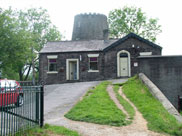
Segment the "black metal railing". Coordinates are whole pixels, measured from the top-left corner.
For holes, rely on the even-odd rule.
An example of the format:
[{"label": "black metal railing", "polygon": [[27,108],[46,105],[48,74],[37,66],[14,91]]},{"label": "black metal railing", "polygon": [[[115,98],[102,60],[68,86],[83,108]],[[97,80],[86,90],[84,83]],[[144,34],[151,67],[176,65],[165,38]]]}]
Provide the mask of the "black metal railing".
[{"label": "black metal railing", "polygon": [[43,126],[44,102],[44,91],[43,86],[24,86],[20,87],[14,86],[13,87],[4,85],[2,87],[0,83],[0,136],[14,135],[18,132],[20,133],[37,125],[42,127]]},{"label": "black metal railing", "polygon": [[35,81],[34,83],[31,81],[18,81],[21,86],[36,86],[40,85],[38,81]]}]

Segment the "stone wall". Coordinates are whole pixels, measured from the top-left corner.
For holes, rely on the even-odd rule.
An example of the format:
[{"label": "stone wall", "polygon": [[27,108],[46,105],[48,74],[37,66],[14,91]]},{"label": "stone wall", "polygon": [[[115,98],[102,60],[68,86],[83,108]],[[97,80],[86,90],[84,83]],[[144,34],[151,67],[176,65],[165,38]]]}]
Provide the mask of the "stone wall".
[{"label": "stone wall", "polygon": [[[102,80],[104,79],[103,66],[103,53],[99,52],[77,52],[73,53],[62,53],[46,54],[42,54],[40,55],[39,64],[39,68],[41,69],[39,74],[40,79],[38,80],[42,81],[42,80],[47,84],[55,84],[69,82],[74,82],[77,80],[73,81],[67,81],[66,78],[66,59],[79,59],[79,80],[77,81],[89,81],[98,80]],[[48,71],[48,61],[47,56],[49,55],[58,55],[57,62],[58,62],[57,65],[58,73],[47,73]],[[88,72],[89,68],[89,61],[88,54],[99,54],[98,61],[98,66],[99,72]],[[80,60],[80,54],[82,59]]]},{"label": "stone wall", "polygon": [[181,123],[182,123],[182,118],[181,116],[175,108],[171,103],[165,96],[157,86],[151,82],[145,74],[141,73],[139,75],[139,79],[145,84],[153,96],[160,101],[160,102],[167,111],[172,115]]},{"label": "stone wall", "polygon": [[106,34],[108,29],[107,17],[105,15],[101,14],[78,14],[80,15],[76,15],[74,19],[74,23],[72,36],[72,40],[90,40],[97,39],[102,40],[106,38],[106,40],[108,35]]},{"label": "stone wall", "polygon": [[[138,73],[138,67],[134,67],[134,62],[138,62],[137,56],[138,57],[140,52],[152,52],[152,55],[161,55],[161,50],[159,48],[155,48],[143,42],[138,40],[138,39],[133,38],[129,38],[124,42],[117,46],[112,48],[109,50],[105,52],[104,61],[105,59],[104,69],[105,67],[104,76],[105,74],[105,79],[117,78],[117,53],[122,50],[125,50],[129,52],[131,57],[131,76],[132,76]],[[134,44],[134,48],[133,46]]]},{"label": "stone wall", "polygon": [[[129,52],[131,56],[131,76],[137,74],[138,72],[138,67],[134,67],[133,64],[134,62],[138,62],[137,57],[138,57],[140,52],[152,52],[153,55],[160,55],[162,51],[158,48],[153,48],[152,46],[148,45],[145,43],[134,38],[130,38],[121,44],[117,46],[112,48],[109,50],[105,52],[102,51],[98,52],[86,52],[58,53],[49,54],[47,53],[42,53],[41,52],[39,61],[40,73],[40,81],[44,80],[46,84],[53,84],[69,82],[74,82],[72,81],[67,81],[66,78],[66,59],[79,59],[79,80],[77,81],[91,81],[108,79],[112,79],[117,78],[117,53],[122,50],[125,50]],[[88,72],[89,68],[89,61],[88,54],[99,54],[98,62],[98,66],[99,72]],[[49,55],[58,55],[57,61],[58,73],[47,73],[48,71],[48,61],[47,56]],[[80,55],[82,59],[80,61]],[[133,47],[131,46],[136,45]]]},{"label": "stone wall", "polygon": [[182,56],[155,56],[151,57],[140,57],[138,58],[139,64],[139,72],[141,72],[145,74],[163,93],[177,109],[178,107],[178,95],[182,96]]}]

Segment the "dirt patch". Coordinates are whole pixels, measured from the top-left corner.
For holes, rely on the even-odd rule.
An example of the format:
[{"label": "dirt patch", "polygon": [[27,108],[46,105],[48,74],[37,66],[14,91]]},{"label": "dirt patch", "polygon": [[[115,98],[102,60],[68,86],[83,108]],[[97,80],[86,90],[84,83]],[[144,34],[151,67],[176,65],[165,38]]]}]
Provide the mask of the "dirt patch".
[{"label": "dirt patch", "polygon": [[141,91],[144,95],[146,92],[142,87]]},{"label": "dirt patch", "polygon": [[110,97],[114,102],[118,108],[119,109],[126,115],[126,120],[130,121],[128,120],[130,120],[130,116],[129,115],[122,105],[120,103],[116,97],[116,96],[113,90],[113,86],[111,85],[110,84],[107,88],[107,91]]},{"label": "dirt patch", "polygon": [[145,136],[145,135],[148,136],[165,136],[162,134],[156,133],[149,130],[148,130],[147,126],[147,122],[143,117],[141,113],[140,113],[136,107],[125,95],[122,91],[122,87],[120,87],[119,93],[125,100],[129,102],[129,103],[135,110],[135,114],[133,122],[131,125],[125,127],[125,128],[130,130],[131,132],[135,132],[137,134],[139,132],[143,132],[143,135],[141,135],[142,136],[144,135]]},{"label": "dirt patch", "polygon": [[63,136],[65,135],[57,134],[56,134],[51,131],[47,131],[48,136]]}]

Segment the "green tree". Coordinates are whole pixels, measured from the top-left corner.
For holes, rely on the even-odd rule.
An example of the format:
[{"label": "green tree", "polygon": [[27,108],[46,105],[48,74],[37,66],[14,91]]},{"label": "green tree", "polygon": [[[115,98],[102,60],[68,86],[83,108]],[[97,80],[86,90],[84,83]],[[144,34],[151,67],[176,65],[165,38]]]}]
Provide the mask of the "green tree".
[{"label": "green tree", "polygon": [[31,43],[30,37],[30,33],[29,32],[22,29],[19,29],[19,25],[16,17],[15,16],[16,13],[12,10],[11,9],[5,10],[0,9],[0,52],[1,55],[0,60],[2,62],[1,66],[0,66],[3,71],[3,75],[5,75],[8,77],[14,78],[17,77],[17,73],[20,66],[24,65],[24,64],[28,55],[29,49],[29,47]]},{"label": "green tree", "polygon": [[38,8],[40,9],[32,8],[26,11],[22,11],[22,9],[19,13],[19,23],[21,24],[21,28],[23,28],[26,30],[27,30],[33,34],[32,37],[33,41],[35,42],[34,45],[34,50],[35,48],[38,52],[42,48],[47,41],[56,41],[61,40],[62,36],[55,25],[53,25],[48,14],[47,10],[46,9]]},{"label": "green tree", "polygon": [[110,33],[112,38],[120,38],[126,35],[131,32],[141,36],[141,37],[145,38],[154,42],[156,41],[156,36],[160,33],[162,32],[161,27],[161,25],[158,25],[158,19],[154,18],[147,18],[146,14],[143,12],[142,12],[141,8],[131,7],[125,7],[122,9],[115,9],[109,12],[108,23],[109,21],[109,27]]},{"label": "green tree", "polygon": [[[10,8],[7,10],[0,9],[0,52],[1,56],[0,59],[3,63],[0,67],[2,68],[4,77],[5,76],[7,76],[7,78],[16,78],[18,73],[19,79],[20,80],[27,80],[31,71],[32,67],[32,62],[34,62],[35,63],[36,71],[38,71],[38,54],[37,54],[47,41],[52,41],[61,40],[62,36],[55,26],[51,23],[50,18],[46,10],[42,9],[43,8],[35,9],[33,8],[26,11],[15,11]],[[33,51],[32,53],[32,49],[34,49]]]},{"label": "green tree", "polygon": [[[39,71],[38,68],[38,57],[37,52],[39,52],[42,47],[49,41],[56,41],[61,40],[62,36],[55,25],[53,25],[46,9],[38,8],[40,9],[33,8],[31,9],[26,10],[28,11],[20,11],[19,14],[19,24],[21,24],[21,28],[25,29],[23,30],[27,30],[32,33],[32,37],[31,37],[33,42],[32,47],[34,50],[33,55],[35,67],[37,72]],[[26,67],[23,67],[22,74],[21,72],[21,76],[22,78],[24,74],[23,71],[28,71],[25,77],[25,80],[27,80],[29,74],[32,66],[32,60],[27,62]]]}]

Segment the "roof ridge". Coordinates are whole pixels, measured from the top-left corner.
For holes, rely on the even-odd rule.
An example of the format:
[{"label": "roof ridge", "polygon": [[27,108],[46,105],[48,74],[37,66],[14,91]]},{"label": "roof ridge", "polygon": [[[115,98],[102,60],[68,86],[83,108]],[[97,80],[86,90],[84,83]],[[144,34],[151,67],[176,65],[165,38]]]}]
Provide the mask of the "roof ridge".
[{"label": "roof ridge", "polygon": [[[49,41],[46,43],[59,42],[83,42],[96,41],[106,41],[102,39],[96,39],[94,40],[72,40],[58,41]],[[117,39],[108,39],[110,40],[106,40],[108,41],[119,40]]]}]

